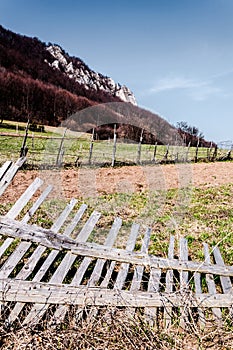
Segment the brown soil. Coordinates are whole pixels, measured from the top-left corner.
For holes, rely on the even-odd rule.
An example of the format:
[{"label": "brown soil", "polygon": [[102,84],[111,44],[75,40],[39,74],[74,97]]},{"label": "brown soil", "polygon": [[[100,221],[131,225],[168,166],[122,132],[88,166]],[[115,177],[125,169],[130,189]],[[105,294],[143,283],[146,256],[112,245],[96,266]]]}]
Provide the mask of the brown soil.
[{"label": "brown soil", "polygon": [[62,170],[61,172],[45,171],[19,171],[15,177],[12,183],[2,197],[0,202],[14,202],[25,190],[33,180],[34,178],[38,176],[44,179],[46,183],[52,183],[58,192],[68,199],[75,197],[89,197],[104,194],[111,194],[117,192],[137,192],[145,190],[168,189],[172,188],[183,187],[191,181],[194,187],[210,186],[214,186],[233,182],[233,162],[217,162],[215,163],[201,163],[185,165],[138,166],[128,166],[117,168],[102,168],[94,169],[86,168]]}]

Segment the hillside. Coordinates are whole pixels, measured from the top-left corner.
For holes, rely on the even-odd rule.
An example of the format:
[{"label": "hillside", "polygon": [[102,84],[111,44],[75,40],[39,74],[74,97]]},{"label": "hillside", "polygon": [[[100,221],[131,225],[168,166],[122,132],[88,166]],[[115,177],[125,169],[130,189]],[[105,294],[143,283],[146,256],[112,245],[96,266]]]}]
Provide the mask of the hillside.
[{"label": "hillside", "polygon": [[115,102],[123,101],[137,104],[133,94],[127,87],[116,83],[111,79],[93,71],[80,59],[75,57],[70,57],[59,45],[45,44],[36,38],[32,38],[17,34],[5,29],[0,25],[0,117],[8,119],[25,121],[29,117],[36,122],[46,124],[57,125],[63,120],[77,111],[89,106],[92,106],[98,103]]}]

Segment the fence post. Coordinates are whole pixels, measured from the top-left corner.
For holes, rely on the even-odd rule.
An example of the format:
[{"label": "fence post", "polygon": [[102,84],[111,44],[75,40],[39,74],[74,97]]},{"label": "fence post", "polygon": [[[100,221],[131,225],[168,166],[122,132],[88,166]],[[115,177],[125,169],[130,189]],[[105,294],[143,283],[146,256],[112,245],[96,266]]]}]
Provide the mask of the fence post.
[{"label": "fence post", "polygon": [[27,149],[26,145],[28,134],[30,120],[28,119],[27,125],[26,125],[24,138],[22,144],[22,146],[20,152],[20,158],[23,157],[25,157],[28,151],[28,147]]},{"label": "fence post", "polygon": [[157,146],[157,142],[155,142],[154,150],[153,159],[152,161],[155,162],[156,160]]},{"label": "fence post", "polygon": [[92,154],[93,150],[94,136],[94,129],[93,127],[92,133],[90,145],[89,155],[89,159],[88,162],[90,166],[91,164]]},{"label": "fence post", "polygon": [[56,166],[61,166],[63,159],[64,153],[63,146],[64,140],[66,133],[67,129],[67,127],[64,131],[61,141],[59,148],[56,162]]},{"label": "fence post", "polygon": [[214,152],[212,157],[212,161],[215,161],[217,157],[218,147],[219,146],[215,145]]},{"label": "fence post", "polygon": [[140,164],[141,162],[141,146],[143,138],[143,128],[141,131],[140,139],[138,145],[138,149],[137,160],[137,164]]},{"label": "fence post", "polygon": [[111,167],[112,166],[113,168],[115,164],[116,148],[116,143],[117,139],[116,130],[116,123],[114,126],[114,131],[113,146],[112,161]]},{"label": "fence post", "polygon": [[210,158],[212,147],[212,142],[211,140],[210,146],[207,150],[207,158],[210,162]]},{"label": "fence post", "polygon": [[195,155],[195,164],[198,160],[198,155],[199,141],[200,141],[198,137],[197,143]]},{"label": "fence post", "polygon": [[169,143],[166,148],[166,151],[164,156],[164,160],[167,160],[169,152]]},{"label": "fence post", "polygon": [[186,162],[188,162],[189,151],[190,149],[191,141],[190,141],[187,147],[186,158]]}]

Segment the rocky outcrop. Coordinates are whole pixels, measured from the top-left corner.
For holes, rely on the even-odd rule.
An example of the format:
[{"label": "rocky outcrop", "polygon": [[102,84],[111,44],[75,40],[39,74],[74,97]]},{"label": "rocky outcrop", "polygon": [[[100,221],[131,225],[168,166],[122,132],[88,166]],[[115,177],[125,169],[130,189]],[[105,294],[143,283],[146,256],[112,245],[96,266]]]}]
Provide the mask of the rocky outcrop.
[{"label": "rocky outcrop", "polygon": [[95,72],[88,67],[83,61],[78,58],[71,57],[64,52],[60,46],[56,45],[51,45],[47,47],[47,51],[51,54],[54,59],[51,63],[47,62],[51,66],[64,72],[69,78],[74,80],[80,84],[84,85],[86,89],[102,90],[114,96],[118,97],[125,102],[129,102],[134,105],[137,105],[137,103],[133,93],[129,88],[125,86],[115,82],[112,78],[103,76],[102,74]]}]

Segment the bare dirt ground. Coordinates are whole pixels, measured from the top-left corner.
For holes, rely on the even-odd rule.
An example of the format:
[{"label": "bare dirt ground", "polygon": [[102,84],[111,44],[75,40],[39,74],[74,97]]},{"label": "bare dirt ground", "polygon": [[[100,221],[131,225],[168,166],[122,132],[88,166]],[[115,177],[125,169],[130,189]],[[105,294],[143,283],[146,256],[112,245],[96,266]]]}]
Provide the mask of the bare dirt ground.
[{"label": "bare dirt ground", "polygon": [[83,198],[105,194],[110,194],[120,192],[138,192],[149,189],[149,190],[166,189],[182,187],[190,183],[195,187],[215,186],[233,182],[233,162],[218,162],[214,163],[202,163],[183,165],[185,164],[153,166],[128,166],[117,168],[99,168],[97,169],[85,168],[61,170],[60,172],[48,171],[26,171],[22,170],[18,172],[5,194],[1,199],[1,203],[12,202],[21,195],[33,180],[34,178],[38,176],[44,179],[46,183],[52,183],[56,189],[57,193],[68,199],[75,197],[83,197]]}]

